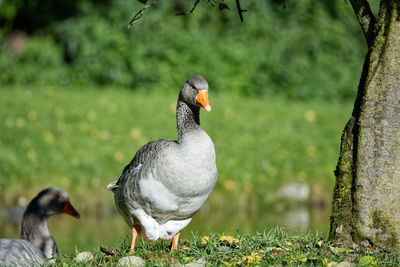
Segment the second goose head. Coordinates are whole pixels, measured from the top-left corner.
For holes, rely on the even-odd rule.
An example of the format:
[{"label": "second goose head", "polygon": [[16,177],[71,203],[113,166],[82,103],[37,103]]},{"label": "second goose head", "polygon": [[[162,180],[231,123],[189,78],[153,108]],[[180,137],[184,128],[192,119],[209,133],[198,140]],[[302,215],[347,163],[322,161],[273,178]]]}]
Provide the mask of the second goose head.
[{"label": "second goose head", "polygon": [[58,251],[57,246],[47,227],[47,220],[50,216],[63,213],[68,214],[79,219],[79,214],[70,203],[68,194],[62,189],[54,187],[50,187],[41,191],[28,205],[24,213],[21,225],[21,239],[25,239],[41,250],[45,258],[50,258],[58,255]]},{"label": "second goose head", "polygon": [[59,188],[54,187],[50,187],[41,191],[30,203],[25,213],[33,213],[40,217],[47,218],[53,215],[61,214],[62,213],[70,215],[79,219],[80,215],[79,214],[70,203],[68,194],[63,190]]}]

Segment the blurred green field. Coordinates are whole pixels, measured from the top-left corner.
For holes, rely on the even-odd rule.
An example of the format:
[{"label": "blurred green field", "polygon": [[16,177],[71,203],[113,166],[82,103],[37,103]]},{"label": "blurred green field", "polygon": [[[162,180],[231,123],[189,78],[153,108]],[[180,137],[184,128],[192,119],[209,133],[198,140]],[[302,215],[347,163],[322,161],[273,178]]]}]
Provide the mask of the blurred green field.
[{"label": "blurred green field", "polygon": [[[111,181],[119,176],[121,170],[130,161],[137,149],[148,141],[159,138],[176,139],[175,107],[177,94],[168,93],[162,94],[138,92],[108,88],[101,90],[94,88],[46,87],[3,87],[0,92],[0,201],[7,205],[16,204],[18,196],[23,195],[29,198],[48,185],[59,186],[70,192],[71,198],[85,203],[81,209],[97,210],[110,202],[111,196],[105,187]],[[220,194],[229,199],[242,199],[243,195],[267,202],[272,200],[273,194],[269,194],[284,184],[294,181],[308,182],[312,190],[330,199],[334,178],[333,172],[338,157],[341,132],[351,112],[351,103],[289,100],[277,97],[267,98],[248,98],[237,95],[215,94],[210,85],[210,99],[213,110],[209,113],[202,111],[201,124],[215,142],[219,175],[215,195]]]}]

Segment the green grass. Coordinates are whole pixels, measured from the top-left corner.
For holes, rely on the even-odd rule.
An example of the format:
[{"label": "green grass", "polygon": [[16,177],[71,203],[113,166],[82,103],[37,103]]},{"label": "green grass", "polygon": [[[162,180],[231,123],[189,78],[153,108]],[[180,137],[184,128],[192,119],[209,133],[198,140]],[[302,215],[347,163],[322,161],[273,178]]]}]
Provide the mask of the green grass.
[{"label": "green grass", "polygon": [[[72,200],[85,201],[85,208],[101,207],[109,198],[105,186],[119,175],[124,166],[129,162],[138,148],[151,140],[161,138],[176,139],[175,105],[177,94],[149,94],[109,88],[98,90],[90,88],[34,87],[8,87],[0,89],[0,201],[10,204],[16,203],[16,196],[25,195],[28,199],[45,187],[51,185],[62,187],[70,193]],[[333,171],[338,157],[341,132],[351,112],[351,103],[319,102],[304,102],[279,98],[248,98],[226,94],[214,94],[211,87],[210,99],[213,110],[209,113],[201,111],[201,124],[215,142],[219,178],[215,192],[222,192],[223,198],[238,199],[245,196],[268,202],[274,199],[274,191],[281,186],[292,181],[303,181],[309,183],[313,191],[322,191],[328,201],[334,181]]]},{"label": "green grass", "polygon": [[[144,242],[138,238],[135,254],[145,260],[147,266],[169,266],[180,263],[184,264],[196,261],[202,257],[208,266],[219,266],[223,265],[232,266],[269,266],[273,265],[306,266],[334,266],[334,262],[345,262],[359,264],[356,266],[399,266],[400,258],[397,252],[390,253],[376,248],[361,245],[351,249],[345,248],[327,241],[317,233],[310,233],[296,236],[290,235],[279,227],[268,232],[246,235],[237,234],[232,237],[224,234],[211,233],[207,236],[194,235],[190,240],[181,240],[179,247],[174,253],[169,253],[169,242]],[[121,257],[128,255],[129,244],[127,239],[119,248],[114,248],[121,252],[122,256],[109,257],[98,249],[92,251],[96,257],[85,265],[87,266],[115,266]],[[74,259],[74,254],[62,255],[56,262],[55,266],[83,266],[82,262],[78,264]]]}]

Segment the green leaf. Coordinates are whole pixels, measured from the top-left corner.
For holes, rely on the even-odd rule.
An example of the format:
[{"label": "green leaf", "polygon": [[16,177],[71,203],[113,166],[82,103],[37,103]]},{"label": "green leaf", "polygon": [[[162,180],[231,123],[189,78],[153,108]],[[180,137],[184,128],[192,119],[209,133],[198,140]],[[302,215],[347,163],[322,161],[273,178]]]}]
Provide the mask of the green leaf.
[{"label": "green leaf", "polygon": [[[157,3],[158,1],[158,0],[150,4],[145,6],[137,12],[131,20],[128,25],[128,28],[132,27],[134,23],[136,23],[142,16],[147,8],[151,7]],[[146,0],[137,0],[140,1],[143,3],[145,3],[148,1]]]},{"label": "green leaf", "polygon": [[374,264],[374,257],[370,256],[364,256],[360,258],[358,264],[361,265],[367,265],[369,266]]}]

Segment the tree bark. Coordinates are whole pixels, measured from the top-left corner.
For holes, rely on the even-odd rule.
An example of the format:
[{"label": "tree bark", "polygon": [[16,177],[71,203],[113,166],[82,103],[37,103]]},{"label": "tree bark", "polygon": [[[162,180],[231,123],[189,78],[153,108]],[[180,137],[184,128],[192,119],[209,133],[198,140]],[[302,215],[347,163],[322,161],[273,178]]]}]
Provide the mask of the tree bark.
[{"label": "tree bark", "polygon": [[374,28],[376,21],[375,17],[372,12],[369,5],[367,0],[350,0],[350,2],[356,15],[362,29],[365,36],[368,47],[370,48],[374,39]]},{"label": "tree bark", "polygon": [[341,149],[339,160],[335,173],[336,177],[331,219],[330,240],[340,240],[346,244],[357,243],[363,240],[367,240],[371,243],[389,250],[400,248],[400,0],[382,0],[379,15],[374,26],[373,35],[368,29],[367,43],[369,38],[373,38],[368,52],[366,56],[352,116],[343,131]]}]

